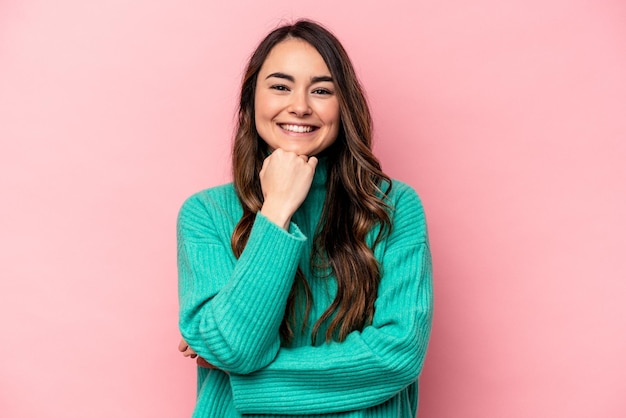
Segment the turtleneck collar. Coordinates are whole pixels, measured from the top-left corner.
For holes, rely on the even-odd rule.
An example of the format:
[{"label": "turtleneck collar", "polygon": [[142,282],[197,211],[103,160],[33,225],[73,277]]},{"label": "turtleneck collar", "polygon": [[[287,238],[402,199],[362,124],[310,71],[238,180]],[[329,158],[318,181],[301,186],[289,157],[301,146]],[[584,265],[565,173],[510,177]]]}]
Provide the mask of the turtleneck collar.
[{"label": "turtleneck collar", "polygon": [[318,157],[318,162],[312,182],[312,187],[325,187],[327,178],[328,170],[328,159],[327,155]]}]

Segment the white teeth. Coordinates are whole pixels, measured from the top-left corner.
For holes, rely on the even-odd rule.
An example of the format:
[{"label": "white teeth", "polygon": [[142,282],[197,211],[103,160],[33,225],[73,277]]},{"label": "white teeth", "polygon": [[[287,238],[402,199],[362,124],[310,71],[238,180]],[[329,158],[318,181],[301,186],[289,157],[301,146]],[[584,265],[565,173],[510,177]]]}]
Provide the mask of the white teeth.
[{"label": "white teeth", "polygon": [[313,127],[312,126],[292,125],[280,125],[282,129],[293,132],[300,133],[307,133],[312,131]]}]

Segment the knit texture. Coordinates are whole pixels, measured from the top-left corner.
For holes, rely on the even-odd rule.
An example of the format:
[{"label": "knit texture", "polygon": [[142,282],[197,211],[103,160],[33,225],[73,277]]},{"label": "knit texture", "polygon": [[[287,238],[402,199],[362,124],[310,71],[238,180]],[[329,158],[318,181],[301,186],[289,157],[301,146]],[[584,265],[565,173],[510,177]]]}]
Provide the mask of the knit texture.
[{"label": "knit texture", "polygon": [[[198,369],[198,394],[193,417],[233,417],[250,416],[305,417],[322,414],[335,417],[414,418],[417,411],[418,395],[417,380],[422,368],[430,333],[432,314],[432,270],[424,212],[418,196],[408,185],[394,180],[388,202],[391,206],[392,232],[375,247],[375,255],[381,265],[382,275],[372,324],[349,334],[345,341],[311,344],[311,327],[332,302],[336,289],[334,277],[320,277],[311,271],[310,264],[313,237],[320,217],[326,193],[326,168],[319,164],[309,194],[293,217],[288,231],[278,227],[258,212],[247,244],[239,259],[234,257],[230,244],[231,235],[243,212],[231,183],[200,192],[187,199],[180,212],[178,222],[178,243],[180,330],[190,347],[218,369]],[[284,315],[286,303],[298,266],[302,269],[311,287],[313,299],[310,321],[303,334],[296,337],[289,347],[281,347],[279,328]],[[328,323],[319,330],[323,337]]]}]

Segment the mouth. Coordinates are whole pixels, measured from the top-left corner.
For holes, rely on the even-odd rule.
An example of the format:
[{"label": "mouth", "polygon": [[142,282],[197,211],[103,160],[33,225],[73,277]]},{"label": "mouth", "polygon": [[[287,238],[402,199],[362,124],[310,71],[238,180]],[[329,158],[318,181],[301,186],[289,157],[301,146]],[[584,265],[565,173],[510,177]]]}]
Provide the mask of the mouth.
[{"label": "mouth", "polygon": [[289,132],[298,133],[309,133],[314,131],[315,130],[319,129],[318,127],[310,125],[305,125],[285,124],[278,124],[279,127],[284,130]]}]

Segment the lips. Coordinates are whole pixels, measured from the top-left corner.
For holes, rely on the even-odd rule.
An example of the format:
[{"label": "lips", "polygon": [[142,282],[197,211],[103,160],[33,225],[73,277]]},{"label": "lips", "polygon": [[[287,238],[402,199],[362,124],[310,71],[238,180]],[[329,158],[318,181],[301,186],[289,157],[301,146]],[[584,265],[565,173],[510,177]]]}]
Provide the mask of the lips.
[{"label": "lips", "polygon": [[308,133],[318,129],[316,126],[308,125],[282,124],[279,124],[279,127],[284,130],[291,132],[298,133]]}]

